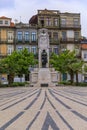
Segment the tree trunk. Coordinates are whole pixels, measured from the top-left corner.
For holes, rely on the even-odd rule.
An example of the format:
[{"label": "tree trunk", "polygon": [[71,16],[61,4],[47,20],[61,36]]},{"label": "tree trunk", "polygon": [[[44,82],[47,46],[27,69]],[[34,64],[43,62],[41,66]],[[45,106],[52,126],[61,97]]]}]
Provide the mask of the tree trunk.
[{"label": "tree trunk", "polygon": [[71,84],[73,84],[74,80],[74,74],[72,70],[70,72]]},{"label": "tree trunk", "polygon": [[76,85],[78,85],[78,72],[76,72]]},{"label": "tree trunk", "polygon": [[11,85],[13,83],[14,79],[14,74],[9,74],[8,77],[8,84]]}]

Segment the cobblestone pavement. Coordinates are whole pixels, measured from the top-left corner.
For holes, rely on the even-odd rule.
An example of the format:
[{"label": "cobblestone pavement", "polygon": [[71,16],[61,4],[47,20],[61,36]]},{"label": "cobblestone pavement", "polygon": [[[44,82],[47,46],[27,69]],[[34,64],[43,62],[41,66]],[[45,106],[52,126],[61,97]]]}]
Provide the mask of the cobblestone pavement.
[{"label": "cobblestone pavement", "polygon": [[22,88],[8,88],[0,89],[0,130],[87,130],[87,89],[85,86],[84,88],[78,87],[44,87],[40,88],[28,87]]}]

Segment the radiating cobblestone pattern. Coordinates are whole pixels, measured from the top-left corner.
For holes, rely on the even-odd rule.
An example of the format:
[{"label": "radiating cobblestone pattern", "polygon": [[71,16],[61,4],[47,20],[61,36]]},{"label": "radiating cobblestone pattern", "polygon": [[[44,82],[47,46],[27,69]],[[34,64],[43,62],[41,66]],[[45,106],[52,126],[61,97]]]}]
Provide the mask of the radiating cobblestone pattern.
[{"label": "radiating cobblestone pattern", "polygon": [[41,87],[43,88],[37,87],[28,87],[22,88],[18,87],[20,88],[8,88],[0,89],[0,130],[87,130],[87,89],[85,86],[84,88],[78,87]]}]

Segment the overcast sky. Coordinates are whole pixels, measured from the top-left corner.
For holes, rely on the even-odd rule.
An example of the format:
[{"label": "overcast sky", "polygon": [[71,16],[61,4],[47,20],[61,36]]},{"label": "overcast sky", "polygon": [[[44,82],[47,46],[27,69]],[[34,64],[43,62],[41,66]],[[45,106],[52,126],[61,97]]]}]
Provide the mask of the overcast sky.
[{"label": "overcast sky", "polygon": [[82,30],[81,32],[82,36],[86,36],[87,38],[87,0],[0,0],[0,16],[4,16],[12,18],[13,23],[14,22],[16,18],[20,23],[20,18],[22,22],[24,22],[28,23],[29,20],[32,16],[33,15],[37,14],[37,10],[42,9],[46,9],[44,8],[52,10],[58,10],[62,13],[65,12],[76,13],[80,13],[81,17],[81,26]]}]

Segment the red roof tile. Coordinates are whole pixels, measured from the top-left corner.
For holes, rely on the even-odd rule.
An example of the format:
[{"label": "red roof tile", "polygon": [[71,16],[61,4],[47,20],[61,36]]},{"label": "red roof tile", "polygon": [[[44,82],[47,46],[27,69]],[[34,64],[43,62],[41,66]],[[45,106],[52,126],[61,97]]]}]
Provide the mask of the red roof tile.
[{"label": "red roof tile", "polygon": [[83,49],[87,49],[87,44],[82,44],[81,47]]},{"label": "red roof tile", "polygon": [[4,16],[1,16],[0,19],[12,19]]}]

